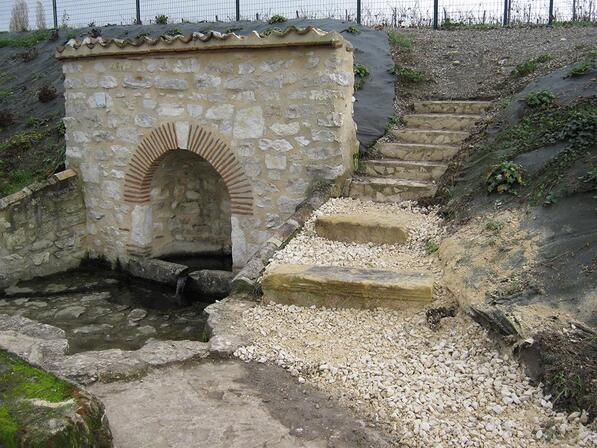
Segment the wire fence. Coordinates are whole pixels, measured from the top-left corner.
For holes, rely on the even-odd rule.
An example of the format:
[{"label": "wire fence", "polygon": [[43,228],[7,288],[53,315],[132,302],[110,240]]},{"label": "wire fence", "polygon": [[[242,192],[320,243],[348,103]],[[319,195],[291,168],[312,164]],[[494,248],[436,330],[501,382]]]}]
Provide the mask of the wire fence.
[{"label": "wire fence", "polygon": [[217,2],[182,0],[115,0],[105,1],[83,0],[0,0],[0,31],[10,30],[10,20],[15,3],[25,2],[29,18],[29,30],[41,27],[75,27],[156,23],[157,16],[167,16],[168,23],[191,22],[226,22],[242,20],[267,20],[276,14],[288,18],[302,18],[307,19],[332,18],[360,23],[364,25],[414,26],[471,25],[486,25],[547,24],[556,21],[597,21],[597,0],[324,0],[225,0]]}]

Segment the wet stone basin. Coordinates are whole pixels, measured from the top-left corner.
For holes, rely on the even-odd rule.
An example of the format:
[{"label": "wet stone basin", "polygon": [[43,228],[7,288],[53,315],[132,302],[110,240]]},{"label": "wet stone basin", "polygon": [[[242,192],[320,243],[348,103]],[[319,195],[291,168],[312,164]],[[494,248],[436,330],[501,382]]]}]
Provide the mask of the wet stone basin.
[{"label": "wet stone basin", "polygon": [[0,297],[0,313],[22,316],[63,329],[68,337],[70,354],[85,351],[118,348],[125,350],[135,350],[142,347],[148,339],[171,340],[205,340],[204,327],[206,320],[202,310],[213,300],[185,295],[176,299],[174,289],[144,281],[138,281],[108,270],[94,271],[76,270],[42,279],[26,282],[5,291],[5,295]]}]

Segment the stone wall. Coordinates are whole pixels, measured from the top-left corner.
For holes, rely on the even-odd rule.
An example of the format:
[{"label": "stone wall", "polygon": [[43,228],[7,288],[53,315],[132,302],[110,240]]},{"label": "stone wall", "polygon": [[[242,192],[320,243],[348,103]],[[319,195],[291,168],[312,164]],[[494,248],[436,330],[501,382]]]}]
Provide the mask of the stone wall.
[{"label": "stone wall", "polygon": [[76,267],[85,254],[83,241],[84,237],[86,216],[81,187],[75,172],[68,170],[51,176],[47,181],[33,184],[18,192],[0,199],[0,290],[21,280],[49,274]]},{"label": "stone wall", "polygon": [[[352,46],[338,34],[309,30],[295,31],[265,38],[254,35],[245,37],[193,35],[150,41],[136,45],[89,39],[82,44],[73,41],[56,55],[64,60],[66,114],[67,164],[82,175],[87,210],[90,251],[112,259],[132,254],[157,255],[160,249],[156,242],[165,224],[165,215],[151,204],[151,188],[162,188],[153,177],[168,152],[179,149],[192,151],[211,164],[224,180],[230,199],[230,231],[234,264],[241,268],[248,259],[294,211],[313,185],[324,179],[339,179],[353,170],[353,155],[357,149],[355,127],[352,116],[353,65]],[[216,202],[207,185],[194,185],[191,190]],[[177,238],[171,233],[163,238]],[[226,209],[222,203],[214,206]]]}]

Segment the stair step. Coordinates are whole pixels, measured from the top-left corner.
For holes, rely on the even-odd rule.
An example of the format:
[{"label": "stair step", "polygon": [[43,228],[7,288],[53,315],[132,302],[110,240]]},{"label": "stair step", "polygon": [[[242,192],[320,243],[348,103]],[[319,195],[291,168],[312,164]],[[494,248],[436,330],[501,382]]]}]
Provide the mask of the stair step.
[{"label": "stair step", "polygon": [[382,159],[378,160],[364,160],[359,162],[359,171],[365,175],[382,177],[386,176],[398,178],[406,180],[425,181],[432,181],[437,180],[443,175],[447,168],[446,164],[430,161],[411,161],[391,159]]},{"label": "stair step", "polygon": [[433,278],[430,274],[415,272],[400,272],[369,269],[359,269],[344,267],[303,265],[281,264],[268,267],[262,279],[263,303],[278,303],[305,306],[316,306],[369,309],[378,307],[401,308],[428,303],[432,300]]},{"label": "stair step", "polygon": [[349,197],[378,202],[399,202],[407,200],[416,200],[425,197],[432,197],[435,193],[437,188],[435,184],[428,182],[422,182],[382,177],[357,177],[349,180],[348,193]]},{"label": "stair step", "polygon": [[417,113],[432,113],[455,114],[480,114],[488,110],[492,103],[488,101],[422,101],[414,103],[414,108]]},{"label": "stair step", "polygon": [[401,142],[406,143],[430,144],[439,145],[460,145],[470,134],[467,132],[459,131],[437,130],[423,129],[403,128],[405,129],[394,130],[390,133]]},{"label": "stair step", "polygon": [[390,142],[388,143],[377,143],[376,148],[386,157],[412,161],[448,161],[459,152],[459,146],[449,145],[434,145],[424,144],[398,143]]},{"label": "stair step", "polygon": [[369,212],[365,214],[350,214],[326,215],[318,217],[315,222],[315,231],[320,237],[335,241],[360,243],[391,244],[404,243],[408,238],[408,228],[404,220],[388,214],[376,213]]},{"label": "stair step", "polygon": [[469,114],[465,115],[453,114],[414,114],[404,116],[403,119],[407,126],[411,128],[418,128],[438,130],[448,130],[463,131],[471,129],[475,124],[482,119],[482,115],[475,115]]}]

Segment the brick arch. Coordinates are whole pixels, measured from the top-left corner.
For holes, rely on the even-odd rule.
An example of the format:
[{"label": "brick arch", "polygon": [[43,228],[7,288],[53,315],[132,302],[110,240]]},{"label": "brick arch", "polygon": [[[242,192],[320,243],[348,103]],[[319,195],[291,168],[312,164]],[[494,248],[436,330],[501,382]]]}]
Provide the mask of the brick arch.
[{"label": "brick arch", "polygon": [[124,199],[128,202],[138,204],[147,203],[150,199],[151,181],[163,158],[171,151],[179,149],[185,149],[195,153],[210,163],[223,179],[227,188],[230,199],[231,213],[238,215],[253,215],[253,199],[252,188],[239,163],[228,145],[215,131],[206,129],[196,125],[189,125],[185,123],[165,123],[151,131],[148,135],[144,136],[129,164],[124,183]]}]

